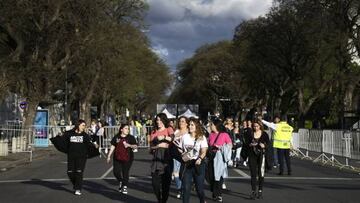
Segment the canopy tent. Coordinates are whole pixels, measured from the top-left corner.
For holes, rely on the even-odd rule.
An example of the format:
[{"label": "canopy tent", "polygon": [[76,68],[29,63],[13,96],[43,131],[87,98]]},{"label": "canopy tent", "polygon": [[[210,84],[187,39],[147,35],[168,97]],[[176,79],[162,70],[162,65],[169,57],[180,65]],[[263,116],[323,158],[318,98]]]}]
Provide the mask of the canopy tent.
[{"label": "canopy tent", "polygon": [[198,118],[198,116],[191,111],[189,110],[191,109],[187,109],[185,113],[184,113],[179,116],[183,116],[188,118],[193,117]]},{"label": "canopy tent", "polygon": [[360,129],[360,121],[359,121],[355,123],[354,123],[352,127],[352,129]]},{"label": "canopy tent", "polygon": [[165,108],[162,112],[163,113],[165,113],[168,119],[172,119],[177,117],[172,114]]}]

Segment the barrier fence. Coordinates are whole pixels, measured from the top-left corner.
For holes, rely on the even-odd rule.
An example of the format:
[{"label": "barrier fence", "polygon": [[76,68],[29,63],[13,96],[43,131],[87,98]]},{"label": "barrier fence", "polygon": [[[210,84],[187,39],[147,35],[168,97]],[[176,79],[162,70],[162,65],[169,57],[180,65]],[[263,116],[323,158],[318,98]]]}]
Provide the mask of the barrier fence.
[{"label": "barrier fence", "polygon": [[[30,153],[30,162],[32,159],[32,152],[36,146],[42,147],[46,147],[51,145],[50,138],[63,134],[67,130],[71,129],[73,126],[32,126],[28,128],[22,128],[20,123],[17,125],[12,123],[9,125],[0,126],[0,156],[6,156],[10,153],[26,152]],[[148,134],[151,132],[152,128],[151,126],[143,126],[139,127],[131,126],[130,129],[130,134],[134,136],[138,143],[139,148],[145,148],[149,147],[149,138]],[[105,153],[109,151],[111,145],[110,143],[113,137],[119,133],[119,126],[105,126],[104,129],[104,136],[98,138],[99,150]]]},{"label": "barrier fence", "polygon": [[[298,129],[300,130],[296,133],[293,133],[292,146],[293,144],[293,150],[292,150],[294,154],[300,156],[304,159],[306,158],[324,164],[330,164],[334,166],[338,166],[341,168],[347,167],[350,168],[355,168],[349,164],[349,160],[360,160],[360,131],[329,130]],[[309,156],[309,152],[314,152],[318,156],[311,157]],[[341,163],[338,159],[342,159],[346,163]]]},{"label": "barrier fence", "polygon": [[[299,156],[303,159],[308,159],[325,164],[330,164],[334,166],[353,168],[348,161],[353,160],[360,160],[360,131],[331,130],[299,129],[298,132],[293,132],[292,145],[293,147],[292,154]],[[30,161],[32,158],[32,151],[36,145],[36,141],[43,138],[43,142],[51,146],[49,139],[58,135],[62,135],[65,130],[71,129],[71,126],[32,126],[28,128],[22,128],[21,125],[11,125],[0,126],[0,156],[6,156],[10,153],[26,152],[30,152]],[[149,135],[152,130],[152,126],[147,126],[130,126],[130,132],[136,139],[140,148],[149,148]],[[104,136],[98,139],[99,150],[106,154],[109,150],[111,146],[111,141],[119,132],[119,126],[104,126]],[[312,157],[308,156],[311,152]]]}]

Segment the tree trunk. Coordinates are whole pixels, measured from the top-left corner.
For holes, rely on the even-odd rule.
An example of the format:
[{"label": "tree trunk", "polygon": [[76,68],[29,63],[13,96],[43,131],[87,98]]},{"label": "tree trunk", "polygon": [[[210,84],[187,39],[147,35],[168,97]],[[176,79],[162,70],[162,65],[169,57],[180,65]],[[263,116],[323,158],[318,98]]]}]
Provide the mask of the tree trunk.
[{"label": "tree trunk", "polygon": [[39,103],[39,100],[32,99],[28,99],[27,102],[27,107],[24,112],[23,117],[23,128],[27,128],[31,127],[34,123],[35,118],[36,114],[37,107]]},{"label": "tree trunk", "polygon": [[345,115],[346,114],[346,112],[352,113],[350,112],[356,110],[354,109],[353,100],[353,95],[356,85],[357,84],[352,83],[348,83],[346,87],[344,101],[343,100],[344,104]]},{"label": "tree trunk", "polygon": [[105,119],[106,114],[107,116],[108,110],[108,98],[106,92],[107,91],[104,91],[102,96],[102,100],[100,114],[99,114],[101,119]]},{"label": "tree trunk", "polygon": [[89,88],[88,87],[87,93],[84,99],[80,100],[80,119],[84,119],[86,122],[86,123],[90,124],[91,118],[90,110],[91,104],[91,103],[96,86],[100,77],[100,72],[99,68],[97,68],[96,73]]},{"label": "tree trunk", "polygon": [[304,128],[305,126],[305,108],[303,90],[302,88],[298,87],[298,127],[300,128]]},{"label": "tree trunk", "polygon": [[278,115],[276,116],[280,116],[281,112],[280,107],[281,107],[282,99],[283,98],[279,97],[275,99],[273,113],[275,114],[272,116]]},{"label": "tree trunk", "polygon": [[80,101],[80,114],[79,119],[83,119],[88,124],[90,124],[91,120],[91,116],[90,111],[91,104],[89,100],[82,100],[84,101]]}]

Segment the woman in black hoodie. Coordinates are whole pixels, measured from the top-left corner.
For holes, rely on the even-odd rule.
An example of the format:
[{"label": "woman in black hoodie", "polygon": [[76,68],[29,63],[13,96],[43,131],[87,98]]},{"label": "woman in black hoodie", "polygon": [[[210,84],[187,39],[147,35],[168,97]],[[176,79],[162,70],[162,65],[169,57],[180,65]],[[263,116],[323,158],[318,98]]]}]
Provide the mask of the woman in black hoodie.
[{"label": "woman in black hoodie", "polygon": [[84,167],[85,169],[86,161],[88,156],[88,152],[90,145],[94,145],[90,141],[90,137],[85,131],[86,125],[84,120],[79,120],[73,129],[65,132],[64,135],[68,150],[67,157],[68,160],[67,171],[68,176],[73,185],[73,189],[75,190],[75,195],[81,195]]}]

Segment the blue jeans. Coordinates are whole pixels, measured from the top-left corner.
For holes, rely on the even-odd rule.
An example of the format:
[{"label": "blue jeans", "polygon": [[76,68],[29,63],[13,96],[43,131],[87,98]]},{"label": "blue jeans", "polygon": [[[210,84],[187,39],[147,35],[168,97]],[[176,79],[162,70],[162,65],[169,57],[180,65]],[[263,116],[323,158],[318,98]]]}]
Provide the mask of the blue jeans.
[{"label": "blue jeans", "polygon": [[180,162],[174,159],[173,160],[174,164],[173,173],[177,173],[176,174],[174,177],[175,182],[176,186],[176,189],[179,190],[181,189],[181,184],[182,184],[180,179],[179,176],[181,164]]},{"label": "blue jeans", "polygon": [[189,203],[191,194],[192,183],[193,179],[195,181],[195,185],[198,197],[199,197],[200,203],[204,203],[205,201],[204,187],[205,171],[205,163],[202,162],[200,166],[198,167],[198,171],[196,170],[194,165],[186,167],[184,174],[182,178],[183,190],[183,203]]}]

